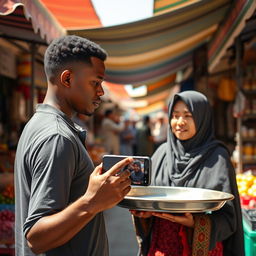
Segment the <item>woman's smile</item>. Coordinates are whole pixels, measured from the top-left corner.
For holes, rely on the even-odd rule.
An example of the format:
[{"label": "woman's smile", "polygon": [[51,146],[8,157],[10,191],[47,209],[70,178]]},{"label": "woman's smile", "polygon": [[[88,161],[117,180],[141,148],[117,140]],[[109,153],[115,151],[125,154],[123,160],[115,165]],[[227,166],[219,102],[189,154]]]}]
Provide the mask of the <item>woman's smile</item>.
[{"label": "woman's smile", "polygon": [[192,115],[185,103],[182,101],[178,101],[175,105],[173,109],[171,120],[170,124],[171,124],[172,131],[176,137],[177,138],[181,140],[187,140],[193,137],[196,133],[196,129],[194,120]]}]

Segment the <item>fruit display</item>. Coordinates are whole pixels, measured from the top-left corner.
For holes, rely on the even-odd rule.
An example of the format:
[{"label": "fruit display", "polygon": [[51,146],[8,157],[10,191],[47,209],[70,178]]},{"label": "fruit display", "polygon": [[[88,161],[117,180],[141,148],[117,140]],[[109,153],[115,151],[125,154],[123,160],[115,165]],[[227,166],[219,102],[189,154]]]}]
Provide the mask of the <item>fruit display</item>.
[{"label": "fruit display", "polygon": [[13,185],[7,185],[0,193],[0,245],[10,245],[14,244],[14,193],[14,189]]},{"label": "fruit display", "polygon": [[9,245],[14,244],[14,218],[15,218],[13,210],[5,209],[0,211],[0,244],[2,244]]},{"label": "fruit display", "polygon": [[0,194],[0,204],[14,204],[14,186],[12,185],[7,185],[4,189]]},{"label": "fruit display", "polygon": [[239,195],[240,193],[241,204],[243,208],[256,208],[256,176],[254,175],[250,172],[244,172],[246,173],[237,174],[236,177],[238,187]]},{"label": "fruit display", "polygon": [[11,248],[14,244],[14,221],[15,217],[14,208],[14,181],[13,168],[14,158],[10,153],[6,152],[5,153],[1,152],[0,155],[0,248]]}]

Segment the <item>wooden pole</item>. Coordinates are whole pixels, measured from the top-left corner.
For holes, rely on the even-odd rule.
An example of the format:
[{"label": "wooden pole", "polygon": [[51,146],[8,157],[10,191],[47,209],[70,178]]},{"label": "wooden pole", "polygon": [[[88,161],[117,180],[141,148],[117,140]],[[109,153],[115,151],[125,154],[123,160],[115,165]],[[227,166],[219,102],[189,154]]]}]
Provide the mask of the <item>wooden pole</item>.
[{"label": "wooden pole", "polygon": [[34,107],[35,89],[35,73],[36,55],[37,47],[35,43],[31,43],[30,47],[31,53],[31,78],[30,95],[30,113],[29,111],[30,117],[33,115],[34,111]]},{"label": "wooden pole", "polygon": [[[236,80],[238,91],[239,93],[242,89],[243,85],[243,78],[242,59],[242,43],[240,37],[237,37],[235,41],[236,57]],[[243,117],[239,116],[237,118],[237,136],[238,156],[238,160],[237,171],[238,173],[242,173],[243,171],[243,151],[242,132],[242,118]],[[241,105],[240,98],[238,98],[238,105],[239,103],[238,109],[241,109]]]}]

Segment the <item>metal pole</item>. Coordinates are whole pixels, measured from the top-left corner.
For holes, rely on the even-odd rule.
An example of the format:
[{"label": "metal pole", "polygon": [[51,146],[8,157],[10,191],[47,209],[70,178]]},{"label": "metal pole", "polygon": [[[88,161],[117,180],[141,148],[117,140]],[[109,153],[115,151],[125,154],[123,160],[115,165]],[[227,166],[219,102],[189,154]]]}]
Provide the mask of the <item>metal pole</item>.
[{"label": "metal pole", "polygon": [[[235,42],[236,56],[236,80],[238,91],[238,92],[242,90],[243,84],[242,56],[242,43],[240,37],[237,37]],[[243,151],[242,132],[242,118],[243,117],[239,116],[237,118],[237,136],[238,156],[238,160],[237,171],[238,173],[242,173],[243,171]],[[238,109],[241,109],[241,105],[240,98],[238,98],[238,103],[239,105]]]}]

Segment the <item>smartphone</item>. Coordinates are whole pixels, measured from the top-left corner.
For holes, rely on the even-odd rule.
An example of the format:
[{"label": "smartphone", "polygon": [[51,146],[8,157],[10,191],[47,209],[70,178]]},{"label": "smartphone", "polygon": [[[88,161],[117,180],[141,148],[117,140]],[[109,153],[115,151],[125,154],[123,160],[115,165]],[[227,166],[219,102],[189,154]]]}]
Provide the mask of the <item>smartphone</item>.
[{"label": "smartphone", "polygon": [[104,155],[103,158],[103,172],[107,171],[114,165],[118,162],[128,157],[132,157],[134,160],[133,162],[129,164],[122,168],[121,172],[125,170],[127,170],[131,172],[130,177],[132,186],[133,185],[145,186],[149,186],[150,185],[151,177],[151,159],[150,157],[142,156],[133,156],[113,155]]}]

